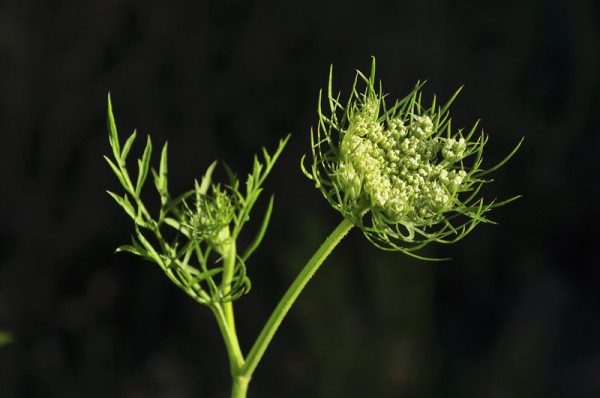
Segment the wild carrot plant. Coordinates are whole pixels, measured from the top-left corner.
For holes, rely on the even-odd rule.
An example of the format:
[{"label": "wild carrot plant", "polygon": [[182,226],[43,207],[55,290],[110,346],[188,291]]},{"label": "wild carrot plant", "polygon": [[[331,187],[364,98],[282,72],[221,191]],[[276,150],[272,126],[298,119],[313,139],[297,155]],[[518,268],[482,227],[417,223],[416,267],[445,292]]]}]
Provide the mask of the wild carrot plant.
[{"label": "wild carrot plant", "polygon": [[[341,217],[339,224],[310,258],[279,302],[249,351],[244,352],[239,345],[233,304],[251,289],[246,263],[265,237],[274,203],[272,195],[259,227],[249,245],[241,248],[238,240],[263,190],[262,185],[284,149],[289,137],[283,138],[272,152],[265,150],[254,158],[251,171],[242,182],[228,167],[229,182],[213,181],[215,161],[189,191],[174,196],[169,192],[167,143],[162,148],[158,168],[150,168],[153,145],[149,136],[134,178],[128,168],[127,159],[137,135],[135,131],[122,143],[117,132],[110,97],[108,103],[109,141],[113,156],[105,158],[122,185],[123,193],[108,192],[134,222],[134,233],[131,243],[117,249],[135,254],[156,263],[170,280],[189,296],[212,311],[224,341],[229,361],[232,380],[231,397],[245,397],[253,373],[286,315],[310,279],[349,230],[356,226],[377,248],[400,252],[425,260],[417,251],[431,242],[451,243],[462,239],[480,223],[489,223],[488,212],[516,199],[485,202],[479,195],[483,185],[491,181],[487,177],[514,155],[521,143],[502,161],[490,168],[483,168],[483,152],[488,137],[478,131],[478,122],[466,132],[452,129],[449,109],[460,90],[441,106],[434,98],[430,105],[423,104],[420,83],[404,98],[389,103],[375,77],[375,58],[369,74],[357,73],[351,92],[344,102],[333,90],[331,69],[326,92],[319,95],[317,127],[311,132],[311,152],[301,160],[301,169]],[[153,181],[160,203],[159,209],[152,213],[142,199],[142,190],[149,177]]]}]

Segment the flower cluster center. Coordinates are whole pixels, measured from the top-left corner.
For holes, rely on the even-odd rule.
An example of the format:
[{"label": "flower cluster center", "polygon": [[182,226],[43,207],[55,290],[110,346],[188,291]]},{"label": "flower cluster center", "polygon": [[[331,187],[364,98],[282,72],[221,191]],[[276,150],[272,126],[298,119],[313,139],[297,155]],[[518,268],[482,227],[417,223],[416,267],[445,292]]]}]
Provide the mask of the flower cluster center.
[{"label": "flower cluster center", "polygon": [[371,207],[381,210],[393,223],[401,220],[420,221],[432,217],[451,207],[454,198],[466,174],[462,167],[453,167],[454,163],[459,162],[464,158],[466,144],[464,139],[442,138],[437,135],[434,123],[428,115],[409,114],[402,117],[398,116],[382,121],[378,120],[378,101],[368,99],[349,122],[348,128],[343,135],[340,147],[340,161],[338,165],[336,178],[352,200],[366,197]]}]

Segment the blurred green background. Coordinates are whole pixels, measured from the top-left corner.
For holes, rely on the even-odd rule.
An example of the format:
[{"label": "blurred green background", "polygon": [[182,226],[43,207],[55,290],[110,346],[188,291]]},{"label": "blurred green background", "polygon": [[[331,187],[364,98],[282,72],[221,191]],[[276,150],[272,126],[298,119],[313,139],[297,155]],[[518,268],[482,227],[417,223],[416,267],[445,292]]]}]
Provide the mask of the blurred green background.
[{"label": "blurred green background", "polygon": [[458,86],[465,86],[452,111],[454,125],[469,127],[479,118],[490,137],[484,164],[493,165],[525,135],[524,147],[483,192],[488,199],[523,194],[523,199],[492,214],[499,226],[483,225],[457,245],[428,247],[426,254],[453,258],[445,263],[428,263],[374,249],[356,230],[351,233],[313,279],[273,342],[251,384],[249,397],[600,397],[600,347],[598,241],[600,174],[600,3],[594,0],[471,1],[467,0],[247,2],[243,1],[3,0],[0,13],[0,330],[11,330],[15,342],[0,349],[0,397],[30,397],[227,397],[230,384],[225,354],[213,316],[169,283],[157,266],[125,254],[113,255],[114,248],[128,241],[133,225],[104,191],[119,187],[101,155],[109,153],[105,124],[106,95],[110,90],[122,137],[136,128],[142,135],[151,134],[157,144],[169,139],[172,191],[185,191],[214,159],[222,159],[241,173],[249,171],[252,155],[264,146],[271,148],[289,131],[294,135],[265,189],[276,194],[275,212],[265,243],[248,264],[254,290],[237,303],[239,334],[246,350],[293,277],[340,219],[298,169],[300,156],[309,150],[309,128],[316,123],[317,91],[326,84],[329,65],[335,64],[335,89],[348,92],[356,69],[368,70],[371,55],[376,56],[384,90],[394,97],[404,96],[418,80],[427,79],[426,97],[448,98]]}]

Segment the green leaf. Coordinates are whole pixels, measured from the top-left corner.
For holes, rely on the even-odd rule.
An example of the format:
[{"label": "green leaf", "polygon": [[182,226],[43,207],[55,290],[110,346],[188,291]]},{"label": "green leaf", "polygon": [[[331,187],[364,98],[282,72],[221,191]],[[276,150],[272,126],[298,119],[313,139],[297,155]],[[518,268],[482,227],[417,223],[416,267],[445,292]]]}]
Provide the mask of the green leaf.
[{"label": "green leaf", "polygon": [[123,245],[118,247],[115,251],[116,253],[119,252],[127,252],[140,256],[145,257],[147,256],[147,252],[139,250],[139,248],[132,245]]},{"label": "green leaf", "polygon": [[[161,193],[161,179],[158,173],[153,169],[151,169],[151,172],[153,176],[153,180],[156,188],[159,193]],[[162,193],[161,196],[162,198]]]},{"label": "green leaf", "polygon": [[173,199],[168,201],[164,209],[165,213],[169,213],[173,212],[175,215],[179,214],[178,207],[180,204],[184,203],[186,199],[195,194],[195,190],[190,190],[186,192]]},{"label": "green leaf", "polygon": [[292,134],[288,134],[287,136],[279,141],[278,147],[273,155],[268,156],[268,152],[264,151],[265,156],[265,160],[267,161],[266,167],[258,183],[257,187],[262,184],[281,154]]},{"label": "green leaf", "polygon": [[441,109],[440,108],[439,114],[444,115],[448,110],[451,105],[455,100],[459,94],[462,90],[464,86],[461,86],[446,103]]},{"label": "green leaf", "polygon": [[119,160],[121,151],[120,148],[118,134],[114,117],[112,109],[111,97],[109,92],[108,97],[108,106],[107,110],[108,116],[108,121],[107,119],[109,134],[109,143],[113,150],[114,158]]},{"label": "green leaf", "polygon": [[496,170],[503,166],[506,162],[512,158],[521,146],[524,140],[524,136],[514,149],[501,161],[490,169],[481,172],[477,174],[477,178],[488,174],[495,171]]},{"label": "green leaf", "polygon": [[125,211],[135,222],[136,218],[136,213],[133,207],[126,194],[122,197],[110,191],[107,191],[107,192]]},{"label": "green leaf", "polygon": [[210,186],[212,180],[212,174],[217,164],[217,161],[214,161],[208,168],[203,177],[202,176],[202,181],[199,187],[198,192],[203,195],[206,195]]},{"label": "green leaf", "polygon": [[260,228],[255,238],[254,239],[245,251],[242,256],[242,261],[246,261],[250,256],[258,247],[262,241],[264,237],[269,223],[273,208],[274,198],[275,197],[271,196],[267,210],[264,217]]},{"label": "green leaf", "polygon": [[129,190],[127,181],[123,174],[121,170],[111,159],[106,156],[104,156],[105,159],[119,180],[122,186],[127,190]]},{"label": "green leaf", "polygon": [[217,267],[219,268],[215,268],[208,270],[209,271],[199,273],[193,276],[193,282],[198,283],[203,281],[209,278],[211,278],[221,273],[222,273],[222,267]]},{"label": "green leaf", "polygon": [[168,171],[167,156],[167,151],[168,143],[165,143],[161,152],[159,175],[160,186],[159,191],[162,195],[169,196],[167,195],[168,189],[168,184],[167,175]]},{"label": "green leaf", "polygon": [[129,153],[133,143],[135,140],[137,133],[135,130],[134,131],[126,141],[123,147],[120,157],[120,163],[125,164],[126,159]]},{"label": "green leaf", "polygon": [[147,176],[149,170],[149,166],[152,150],[152,145],[151,141],[150,136],[148,136],[146,146],[142,158],[138,160],[138,176],[135,189],[135,197],[139,198],[140,193]]},{"label": "green leaf", "polygon": [[263,147],[262,150],[263,156],[265,160],[266,164],[270,164],[271,160],[271,158],[267,150]]},{"label": "green leaf", "polygon": [[[225,168],[228,178],[230,182],[230,186],[234,187],[237,187],[238,181],[236,173],[225,163],[223,163],[223,167]],[[235,188],[233,189],[235,192]]]},{"label": "green leaf", "polygon": [[137,237],[141,244],[146,250],[149,258],[150,258],[155,262],[163,269],[165,269],[165,265],[160,255],[159,254],[145,237],[142,233],[136,224],[136,233]]}]

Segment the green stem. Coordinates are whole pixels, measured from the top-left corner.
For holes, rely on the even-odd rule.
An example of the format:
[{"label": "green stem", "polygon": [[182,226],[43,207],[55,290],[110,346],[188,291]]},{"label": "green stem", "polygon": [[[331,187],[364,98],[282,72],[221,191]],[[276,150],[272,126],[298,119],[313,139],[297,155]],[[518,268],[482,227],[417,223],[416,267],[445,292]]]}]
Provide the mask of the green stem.
[{"label": "green stem", "polygon": [[[244,360],[239,343],[236,330],[233,304],[230,300],[216,308],[215,314],[219,323],[220,328],[227,347],[229,357],[232,377],[236,378],[244,362]],[[223,253],[223,278],[221,284],[221,291],[223,296],[227,296],[231,290],[231,285],[234,275],[236,259],[236,246],[234,242],[229,242]]]},{"label": "green stem", "polygon": [[219,304],[216,304],[211,306],[223,338],[228,356],[230,365],[230,371],[233,379],[235,379],[239,373],[244,363],[244,360],[235,331],[231,330],[228,323],[223,306]]},{"label": "green stem", "polygon": [[[223,296],[227,296],[231,290],[231,283],[232,283],[235,271],[236,255],[236,247],[235,242],[232,240],[227,243],[226,249],[223,253],[223,276],[221,284],[221,289]],[[223,305],[225,316],[230,330],[232,331],[233,335],[236,335],[235,320],[233,309],[233,303],[230,301],[226,301]]]},{"label": "green stem", "polygon": [[250,379],[248,377],[236,376],[233,377],[231,398],[246,398],[249,383]]},{"label": "green stem", "polygon": [[249,354],[241,370],[240,374],[245,376],[247,380],[249,380],[264,354],[274,335],[292,306],[308,282],[319,268],[323,262],[337,245],[353,226],[353,222],[345,218],[329,236],[326,240],[304,267],[280,301],[258,337]]}]

